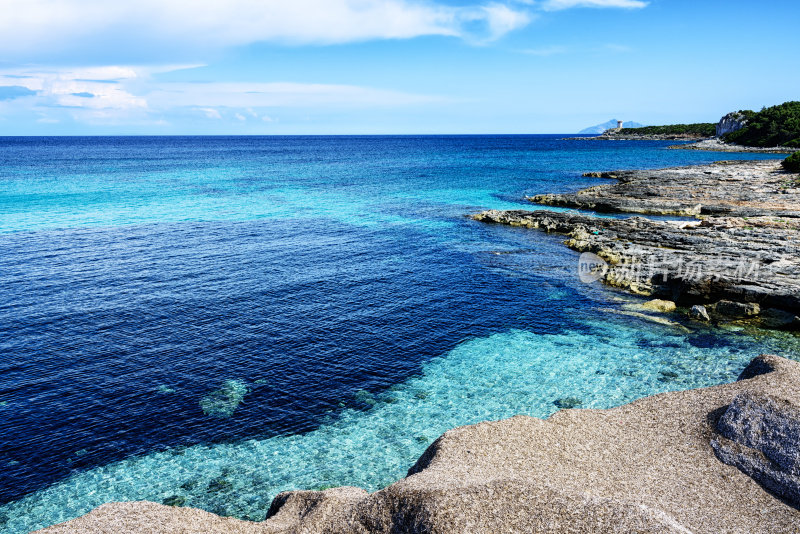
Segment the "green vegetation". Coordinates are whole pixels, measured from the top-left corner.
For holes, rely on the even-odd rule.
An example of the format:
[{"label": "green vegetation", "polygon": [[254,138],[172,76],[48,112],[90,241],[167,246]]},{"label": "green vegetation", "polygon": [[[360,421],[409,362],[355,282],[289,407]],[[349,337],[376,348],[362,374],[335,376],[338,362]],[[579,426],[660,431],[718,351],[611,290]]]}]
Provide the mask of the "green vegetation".
[{"label": "green vegetation", "polygon": [[737,131],[724,135],[724,141],[746,146],[763,147],[783,146],[800,148],[800,101],[792,101],[775,106],[764,108],[758,112],[742,112],[748,115],[748,121],[745,127]]},{"label": "green vegetation", "polygon": [[696,123],[692,124],[679,124],[659,126],[651,126],[636,128],[623,128],[620,132],[621,135],[689,135],[701,137],[714,137],[716,130],[716,124],[712,123]]},{"label": "green vegetation", "polygon": [[782,163],[783,168],[790,172],[795,172],[800,173],[800,152],[795,152],[795,153],[786,158]]}]

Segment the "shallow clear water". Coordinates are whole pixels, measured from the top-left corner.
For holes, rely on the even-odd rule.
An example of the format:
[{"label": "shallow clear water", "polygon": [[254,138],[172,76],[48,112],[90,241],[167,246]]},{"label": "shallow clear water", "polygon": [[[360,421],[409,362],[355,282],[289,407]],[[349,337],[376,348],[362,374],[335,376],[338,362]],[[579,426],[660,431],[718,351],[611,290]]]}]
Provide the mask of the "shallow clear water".
[{"label": "shallow clear water", "polygon": [[796,339],[788,335],[753,338],[745,333],[678,329],[602,312],[634,299],[577,280],[577,256],[552,235],[475,223],[463,216],[483,208],[531,207],[519,200],[526,194],[571,190],[603,182],[579,176],[584,171],[689,164],[719,159],[720,154],[664,150],[665,143],[560,141],[557,136],[461,137],[111,138],[0,138],[0,437],[0,529],[21,532],[72,518],[108,500],[167,499],[237,517],[262,519],[274,494],[282,490],[350,484],[374,490],[399,479],[436,436],[454,426],[523,413],[543,417],[556,410],[555,401],[569,399],[586,407],[609,407],[657,392],[732,381],[750,358],[765,351],[800,358]]}]

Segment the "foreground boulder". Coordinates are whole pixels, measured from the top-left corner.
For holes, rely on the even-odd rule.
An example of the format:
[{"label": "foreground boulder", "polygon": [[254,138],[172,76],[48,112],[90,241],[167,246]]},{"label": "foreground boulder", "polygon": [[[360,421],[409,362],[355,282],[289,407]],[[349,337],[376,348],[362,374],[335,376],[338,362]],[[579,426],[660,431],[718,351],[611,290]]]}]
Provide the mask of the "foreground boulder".
[{"label": "foreground boulder", "polygon": [[789,401],[761,393],[746,392],[736,396],[716,426],[721,435],[710,442],[720,460],[737,467],[767,488],[796,506],[800,506],[800,408]]},{"label": "foreground boulder", "polygon": [[[436,440],[409,471],[408,477],[372,495],[354,488],[340,488],[319,492],[302,491],[284,493],[275,498],[266,522],[254,523],[220,518],[202,511],[147,503],[120,503],[105,505],[83,517],[42,531],[49,533],[109,532],[122,533],[212,532],[313,533],[572,533],[628,532],[647,533],[796,533],[800,524],[800,511],[781,497],[793,496],[793,478],[780,476],[797,468],[797,408],[800,404],[800,364],[773,355],[756,358],[736,382],[715,387],[656,395],[610,410],[563,410],[546,420],[523,416],[453,429]],[[757,463],[758,453],[774,464],[771,477],[762,476]],[[729,454],[719,444],[740,447]]]}]

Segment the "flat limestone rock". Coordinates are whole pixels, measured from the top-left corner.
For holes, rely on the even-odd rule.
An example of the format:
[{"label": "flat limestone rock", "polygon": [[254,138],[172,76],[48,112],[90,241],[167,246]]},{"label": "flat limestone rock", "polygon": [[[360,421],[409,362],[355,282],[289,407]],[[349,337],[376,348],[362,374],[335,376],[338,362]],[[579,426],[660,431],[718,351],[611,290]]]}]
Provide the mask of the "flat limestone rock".
[{"label": "flat limestone rock", "polygon": [[685,216],[695,220],[656,220],[639,217],[617,219],[567,211],[489,210],[472,216],[475,220],[543,230],[569,236],[565,244],[576,251],[592,254],[608,265],[595,279],[635,294],[673,301],[683,306],[705,305],[712,316],[708,318],[697,308],[690,316],[695,319],[728,321],[742,319],[766,328],[800,330],[800,184],[796,176],[783,170],[779,161],[721,161],[712,164],[652,170],[614,171],[610,173],[594,173],[599,177],[613,178],[617,182],[599,185],[573,193],[536,195],[527,199],[539,204],[600,212]]},{"label": "flat limestone rock", "polygon": [[760,305],[757,303],[744,303],[722,300],[713,305],[712,310],[724,316],[737,318],[752,317],[760,314]]},{"label": "flat limestone rock", "polygon": [[654,299],[644,303],[641,305],[644,309],[661,313],[668,313],[672,312],[676,310],[676,306],[674,302],[666,300],[658,299]]},{"label": "flat limestone rock", "polygon": [[[119,532],[246,532],[314,534],[391,533],[528,533],[573,534],[607,532],[665,533],[727,533],[796,534],[800,523],[800,510],[775,495],[770,488],[737,467],[719,461],[710,442],[725,439],[716,426],[729,410],[734,421],[755,411],[736,408],[744,398],[774,398],[794,406],[800,405],[800,363],[773,356],[762,356],[754,360],[737,382],[708,388],[660,394],[609,410],[562,410],[546,420],[524,416],[452,429],[436,440],[409,471],[408,477],[372,495],[350,487],[318,492],[287,492],[276,497],[266,522],[253,523],[224,519],[196,510],[174,508],[148,503],[120,503],[104,506],[76,520],[41,531],[46,533]],[[783,419],[760,418],[765,429],[783,428]],[[741,442],[758,447],[760,442],[751,436]]]},{"label": "flat limestone rock", "polygon": [[745,304],[743,317],[757,316],[756,307],[782,310],[783,314],[774,312],[764,320],[764,325],[793,329],[800,324],[793,320],[800,312],[800,219],[755,218],[744,221],[740,218],[712,217],[693,225],[682,225],[669,221],[632,217],[625,219],[604,218],[573,212],[510,210],[489,210],[473,216],[478,221],[533,229],[566,235],[565,245],[579,252],[593,254],[608,265],[596,278],[608,285],[640,295],[673,301],[681,305],[709,304],[724,300]]},{"label": "flat limestone rock", "polygon": [[766,216],[800,218],[800,188],[792,186],[792,176],[781,169],[780,161],[724,161],[712,164],[652,170],[615,171],[614,176],[618,182],[594,186],[576,193],[560,194],[545,194],[528,197],[529,201],[539,204],[588,210],[599,212],[689,216],[708,215],[738,217],[753,217]]}]

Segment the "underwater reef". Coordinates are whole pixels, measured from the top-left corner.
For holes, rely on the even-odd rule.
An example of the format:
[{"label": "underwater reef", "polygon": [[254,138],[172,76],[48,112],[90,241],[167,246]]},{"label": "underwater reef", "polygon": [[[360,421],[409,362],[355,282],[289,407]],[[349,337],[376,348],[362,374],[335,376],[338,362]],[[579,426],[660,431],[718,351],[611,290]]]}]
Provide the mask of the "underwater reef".
[{"label": "underwater reef", "polygon": [[211,392],[200,400],[200,407],[206,415],[222,418],[226,418],[231,417],[244,398],[249,392],[248,386],[242,381],[229,379],[224,381],[220,388]]}]

